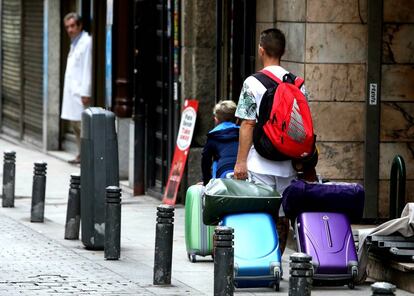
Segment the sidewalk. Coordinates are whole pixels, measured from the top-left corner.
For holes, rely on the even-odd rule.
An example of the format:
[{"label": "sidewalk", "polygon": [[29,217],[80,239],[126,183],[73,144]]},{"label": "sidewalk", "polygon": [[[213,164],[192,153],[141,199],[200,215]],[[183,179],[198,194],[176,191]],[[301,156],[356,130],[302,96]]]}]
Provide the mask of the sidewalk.
[{"label": "sidewalk", "polygon": [[[184,237],[184,207],[178,204],[175,211],[172,280],[172,286],[161,287],[152,285],[153,273],[156,207],[161,201],[148,196],[131,196],[129,189],[123,191],[122,202],[121,259],[117,261],[104,260],[103,251],[90,251],[85,249],[80,241],[63,240],[70,173],[79,172],[79,166],[73,166],[58,158],[67,158],[60,152],[45,154],[33,149],[8,142],[0,138],[0,154],[7,150],[16,150],[16,195],[15,208],[0,208],[0,268],[0,295],[213,295],[213,265],[210,257],[198,263],[190,263],[187,258]],[[31,191],[33,172],[33,163],[40,160],[47,162],[47,173],[45,223],[30,223]],[[312,291],[312,295],[371,295],[369,283],[351,290],[346,287],[315,287]],[[283,258],[284,277],[278,295],[288,295],[288,264],[286,260],[293,251],[288,249]],[[237,289],[234,295],[275,295],[273,289],[261,288],[259,289]],[[399,290],[396,295],[410,295],[412,294]],[[2,167],[0,173],[0,184],[2,184]]]}]

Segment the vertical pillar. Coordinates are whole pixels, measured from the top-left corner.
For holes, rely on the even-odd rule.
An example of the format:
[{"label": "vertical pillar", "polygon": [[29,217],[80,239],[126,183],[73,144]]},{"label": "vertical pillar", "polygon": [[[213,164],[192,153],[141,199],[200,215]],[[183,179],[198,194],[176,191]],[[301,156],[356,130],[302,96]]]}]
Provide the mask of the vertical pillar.
[{"label": "vertical pillar", "polygon": [[151,44],[147,44],[147,39],[151,43],[155,36],[150,36],[151,32],[147,26],[151,15],[144,13],[151,10],[150,1],[142,1],[134,0],[133,15],[133,67],[133,96],[135,97],[134,104],[134,112],[133,117],[134,121],[133,150],[134,159],[133,164],[133,191],[134,195],[145,194],[145,166],[146,148],[144,144],[145,140],[146,122],[146,108],[145,99],[148,80],[147,75],[144,71],[150,67],[151,60],[145,59],[146,46],[152,47]]},{"label": "vertical pillar", "polygon": [[377,282],[371,285],[372,295],[373,296],[395,296],[396,286],[392,284],[385,282]]},{"label": "vertical pillar", "polygon": [[120,237],[121,227],[121,188],[114,186],[108,186],[106,189],[106,208],[105,231],[104,256],[106,260],[118,260],[120,256]]},{"label": "vertical pillar", "polygon": [[15,191],[15,164],[16,154],[13,150],[4,152],[3,176],[2,201],[2,207],[14,207]]},{"label": "vertical pillar", "polygon": [[173,245],[173,235],[174,207],[170,205],[164,205],[164,204],[157,207],[157,219],[156,228],[155,243],[154,266],[154,274],[153,281],[154,285],[167,285],[171,284],[172,251]]},{"label": "vertical pillar", "polygon": [[232,296],[234,293],[234,258],[233,239],[234,237],[233,232],[234,232],[233,228],[224,226],[216,227],[214,235],[214,296]]},{"label": "vertical pillar", "polygon": [[36,162],[34,165],[34,172],[32,192],[31,216],[31,222],[44,222],[44,213],[45,201],[46,179],[46,168],[47,164],[44,162]]},{"label": "vertical pillar", "polygon": [[382,46],[382,36],[383,0],[368,0],[368,40],[367,75],[367,88],[365,135],[365,146],[364,183],[366,195],[364,218],[373,219],[377,218],[378,212],[379,170],[379,144],[380,140],[379,135],[380,126],[381,88],[381,68]]},{"label": "vertical pillar", "polygon": [[304,253],[295,253],[290,256],[290,267],[289,290],[289,296],[310,296],[312,287],[313,277],[313,266],[311,262],[312,257]]},{"label": "vertical pillar", "polygon": [[59,146],[60,108],[60,79],[61,31],[62,25],[61,10],[61,1],[48,0],[44,0],[43,39],[43,150],[58,150]]},{"label": "vertical pillar", "polygon": [[79,239],[80,219],[80,174],[71,174],[70,185],[68,197],[67,210],[65,229],[64,239],[75,240]]},{"label": "vertical pillar", "polygon": [[130,86],[130,56],[131,58],[129,41],[130,34],[127,32],[129,31],[130,9],[129,5],[130,1],[114,1],[114,41],[113,45],[115,46],[113,56],[116,63],[112,63],[115,67],[115,75],[114,79],[115,83],[115,99],[114,112],[118,117],[127,118],[132,116],[132,105],[133,103],[130,91],[131,87]]}]

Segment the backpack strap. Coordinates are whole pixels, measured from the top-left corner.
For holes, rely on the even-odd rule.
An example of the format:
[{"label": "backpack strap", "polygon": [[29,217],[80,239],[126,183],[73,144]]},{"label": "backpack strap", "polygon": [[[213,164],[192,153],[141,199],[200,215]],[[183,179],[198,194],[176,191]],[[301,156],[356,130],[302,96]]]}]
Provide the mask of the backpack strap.
[{"label": "backpack strap", "polygon": [[304,79],[300,77],[296,76],[295,75],[291,73],[288,73],[283,76],[283,82],[287,82],[293,84],[300,89],[304,83]]},{"label": "backpack strap", "polygon": [[304,82],[304,79],[300,77],[296,77],[295,81],[294,79],[294,83],[299,89],[303,86]]},{"label": "backpack strap", "polygon": [[267,70],[262,70],[258,73],[262,73],[264,74],[268,77],[270,78],[278,84],[280,84],[283,82],[271,72]]},{"label": "backpack strap", "polygon": [[[300,77],[298,77],[293,74],[289,72],[283,76],[283,82],[294,84],[294,85],[300,89],[304,83],[304,79]],[[282,81],[271,72],[267,70],[261,70],[260,72],[264,74],[268,77],[280,84],[282,83]]]},{"label": "backpack strap", "polygon": [[267,89],[273,88],[273,87],[277,86],[277,83],[271,78],[267,75],[261,72],[257,72],[252,75],[254,77]]}]

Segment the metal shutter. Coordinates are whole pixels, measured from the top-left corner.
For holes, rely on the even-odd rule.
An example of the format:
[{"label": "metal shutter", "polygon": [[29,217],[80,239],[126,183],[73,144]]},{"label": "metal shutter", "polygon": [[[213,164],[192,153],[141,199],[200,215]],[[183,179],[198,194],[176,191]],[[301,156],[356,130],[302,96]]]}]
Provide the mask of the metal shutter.
[{"label": "metal shutter", "polygon": [[23,0],[23,79],[24,77],[23,90],[24,114],[23,118],[24,122],[24,136],[41,143],[42,141],[43,102],[43,4],[44,0]]},{"label": "metal shutter", "polygon": [[2,126],[5,133],[10,133],[15,136],[21,136],[22,124],[21,118],[22,110],[21,83],[22,79],[21,64],[21,14],[22,8],[21,1],[11,0],[2,0],[2,7],[1,39],[2,47],[2,69],[1,73],[2,101],[1,111],[2,113]]}]

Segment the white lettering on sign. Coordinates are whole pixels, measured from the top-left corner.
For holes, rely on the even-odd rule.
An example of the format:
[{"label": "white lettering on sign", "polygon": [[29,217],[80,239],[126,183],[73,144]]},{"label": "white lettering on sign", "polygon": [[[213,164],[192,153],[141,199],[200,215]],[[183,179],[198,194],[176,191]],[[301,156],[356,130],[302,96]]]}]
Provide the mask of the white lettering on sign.
[{"label": "white lettering on sign", "polygon": [[188,107],[183,111],[180,124],[177,140],[177,147],[181,150],[183,151],[189,148],[194,130],[196,119],[196,112],[194,108],[190,107]]},{"label": "white lettering on sign", "polygon": [[370,83],[369,92],[369,105],[377,105],[377,84],[375,83]]},{"label": "white lettering on sign", "polygon": [[174,82],[173,87],[173,97],[174,101],[178,101],[178,83],[176,82]]}]

